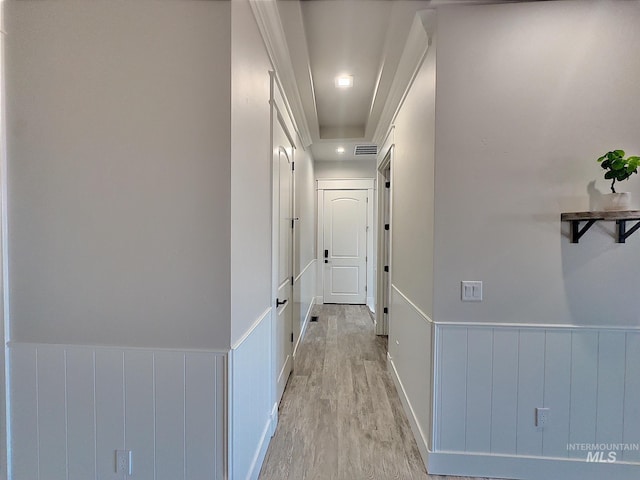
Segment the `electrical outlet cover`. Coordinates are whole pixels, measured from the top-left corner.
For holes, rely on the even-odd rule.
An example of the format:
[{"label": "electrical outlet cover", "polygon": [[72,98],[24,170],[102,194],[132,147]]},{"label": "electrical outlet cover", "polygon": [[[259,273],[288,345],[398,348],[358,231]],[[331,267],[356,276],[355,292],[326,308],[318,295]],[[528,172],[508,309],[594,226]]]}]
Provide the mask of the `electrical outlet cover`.
[{"label": "electrical outlet cover", "polygon": [[549,419],[549,413],[550,409],[548,408],[540,408],[540,407],[535,409],[536,418],[535,419],[535,426],[541,428],[545,427],[548,423]]},{"label": "electrical outlet cover", "polygon": [[131,475],[132,473],[131,467],[131,463],[132,454],[131,450],[116,450],[116,473],[120,474]]}]

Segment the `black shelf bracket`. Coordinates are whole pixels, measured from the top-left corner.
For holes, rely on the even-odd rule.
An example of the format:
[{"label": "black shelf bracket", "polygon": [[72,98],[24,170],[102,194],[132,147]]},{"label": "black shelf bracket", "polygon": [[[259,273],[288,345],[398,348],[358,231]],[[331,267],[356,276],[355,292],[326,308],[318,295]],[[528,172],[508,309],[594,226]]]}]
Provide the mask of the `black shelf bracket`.
[{"label": "black shelf bracket", "polygon": [[[561,213],[561,221],[566,221],[570,223],[570,242],[575,244],[579,243],[580,238],[598,221],[616,221],[616,243],[626,243],[627,238],[640,229],[640,210],[629,210],[627,211],[597,211],[577,212]],[[631,228],[627,229],[627,222],[636,222]],[[582,227],[580,222],[586,222]]]},{"label": "black shelf bracket", "polygon": [[592,219],[587,221],[587,223],[580,229],[580,220],[570,220],[571,226],[571,243],[579,243],[579,239],[596,223],[597,219]]},{"label": "black shelf bracket", "polygon": [[628,230],[626,230],[626,224],[627,220],[616,220],[617,228],[617,243],[625,243],[627,238],[634,233],[640,228],[640,221],[638,221]]}]

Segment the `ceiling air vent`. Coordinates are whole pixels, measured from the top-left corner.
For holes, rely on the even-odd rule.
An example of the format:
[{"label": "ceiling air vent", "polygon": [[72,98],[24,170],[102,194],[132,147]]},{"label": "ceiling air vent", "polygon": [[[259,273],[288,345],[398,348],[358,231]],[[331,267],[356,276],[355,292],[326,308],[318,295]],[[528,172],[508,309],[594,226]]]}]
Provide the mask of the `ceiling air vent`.
[{"label": "ceiling air vent", "polygon": [[377,149],[377,145],[356,145],[355,147],[354,156],[369,155],[377,155],[378,151]]}]

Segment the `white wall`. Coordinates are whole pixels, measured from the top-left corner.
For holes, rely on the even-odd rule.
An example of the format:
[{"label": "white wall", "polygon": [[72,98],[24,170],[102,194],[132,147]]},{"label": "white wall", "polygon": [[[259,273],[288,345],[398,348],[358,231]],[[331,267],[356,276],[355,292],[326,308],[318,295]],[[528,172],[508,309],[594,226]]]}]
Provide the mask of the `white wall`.
[{"label": "white wall", "polygon": [[389,359],[391,370],[424,459],[428,458],[426,449],[431,448],[432,398],[433,388],[431,371],[433,366],[432,358],[433,323],[432,325],[434,182],[434,161],[436,53],[435,44],[432,44],[400,109],[394,122],[393,142],[395,146],[391,169],[391,192],[392,196],[391,227],[392,242],[390,307],[389,314]]},{"label": "white wall", "polygon": [[232,71],[231,102],[231,321],[231,341],[233,345],[239,339],[271,304],[271,201],[270,108],[270,73],[271,65],[254,17],[247,1],[232,2],[232,43],[231,66]]},{"label": "white wall", "polygon": [[299,146],[295,153],[295,163],[294,180],[295,184],[294,217],[299,219],[295,222],[294,237],[294,316],[293,320],[294,338],[294,350],[296,350],[303,336],[315,298],[316,292],[316,199],[314,172],[314,163],[310,150],[305,150]]},{"label": "white wall", "polygon": [[314,161],[310,151],[299,147],[295,153],[295,215],[298,219],[296,224],[294,241],[295,245],[294,274],[297,275],[316,257],[316,192],[315,173],[317,162]]},{"label": "white wall", "polygon": [[[270,372],[271,310],[271,184],[269,78],[270,63],[248,2],[134,2],[125,4],[62,1],[36,4],[18,2],[8,5],[9,124],[12,335],[12,435],[14,478],[89,478],[113,478],[115,449],[132,449],[135,476],[165,478],[218,478],[237,471],[237,478],[257,476],[272,425]],[[62,401],[67,397],[78,404],[77,412]],[[81,386],[64,372],[78,372]],[[206,362],[215,356],[215,370]],[[114,345],[102,350],[96,344]]]},{"label": "white wall", "polygon": [[255,19],[247,0],[232,2],[231,93],[231,327],[232,350],[230,360],[229,478],[248,479],[257,477],[270,440],[276,417],[272,415],[273,387],[274,378],[271,370],[272,340],[271,256],[272,252],[272,196],[271,113],[270,100],[271,78],[269,72],[272,67]]},{"label": "white wall", "polygon": [[394,122],[394,141],[395,147],[392,168],[392,246],[392,283],[424,312],[432,318],[433,312],[433,285],[434,199],[434,150],[436,77],[435,68],[435,45],[432,45]]},{"label": "white wall", "polygon": [[[436,147],[435,290],[434,317],[439,321],[539,323],[585,325],[637,325],[640,318],[637,290],[640,237],[631,237],[625,245],[616,244],[612,234],[616,223],[600,224],[588,232],[576,246],[567,240],[568,225],[561,225],[560,212],[587,210],[596,203],[593,198],[609,190],[595,159],[612,148],[622,148],[633,154],[640,153],[639,81],[634,80],[640,68],[639,2],[546,2],[440,9],[438,15],[438,65]],[[460,280],[483,280],[484,298],[483,303],[461,303]],[[640,180],[637,176],[619,186],[634,193],[636,206],[640,206]]]},{"label": "white wall", "polygon": [[[438,10],[437,80],[434,124],[432,103],[414,98],[432,82],[418,76],[396,120],[393,207],[393,285],[390,340],[390,364],[430,472],[436,474],[508,478],[636,478],[638,465],[636,453],[619,453],[618,462],[609,465],[586,463],[586,452],[569,453],[566,443],[637,442],[640,432],[635,409],[639,394],[635,361],[638,351],[637,252],[639,238],[631,237],[624,246],[614,243],[614,224],[594,227],[577,245],[568,243],[568,225],[561,225],[560,212],[599,208],[599,195],[608,191],[595,158],[613,148],[623,148],[632,154],[640,152],[638,105],[640,84],[633,79],[640,66],[640,36],[634,28],[640,18],[640,2],[532,2],[498,5],[444,7]],[[460,280],[484,280],[484,302],[461,303]],[[430,141],[407,134],[412,125],[435,126],[435,165],[429,166]],[[550,423],[542,429],[534,425],[535,407],[550,408]],[[417,188],[417,181],[426,177],[435,189],[435,196]],[[640,206],[638,178],[620,186],[633,192]],[[402,163],[403,158],[417,158],[421,151],[423,164]],[[433,370],[433,391],[427,377],[419,368]],[[436,408],[424,412],[431,401]]]},{"label": "white wall", "polygon": [[376,178],[376,168],[375,161],[361,160],[347,160],[339,162],[327,161],[315,161],[315,175],[316,179],[321,179],[338,178],[342,179],[361,178]]},{"label": "white wall", "polygon": [[[2,280],[2,307],[0,327],[0,337],[5,345],[5,327],[9,317],[5,317],[5,300],[7,295],[5,271],[6,267],[6,188],[6,139],[5,96],[4,86],[5,80],[4,62],[5,40],[6,30],[4,26],[4,4],[0,2],[0,119],[0,166],[1,170],[0,177],[0,183],[2,191],[2,211],[0,216],[2,235],[2,257],[0,261],[3,273]],[[6,365],[5,355],[0,355],[0,432],[6,432]],[[0,435],[0,478],[7,478],[7,440],[6,435]]]},{"label": "white wall", "polygon": [[9,184],[9,252],[11,331],[12,341],[49,343],[191,348],[229,348],[230,328],[230,91],[231,5],[226,2],[85,2],[68,0],[53,2],[7,2],[6,7],[6,51]]}]

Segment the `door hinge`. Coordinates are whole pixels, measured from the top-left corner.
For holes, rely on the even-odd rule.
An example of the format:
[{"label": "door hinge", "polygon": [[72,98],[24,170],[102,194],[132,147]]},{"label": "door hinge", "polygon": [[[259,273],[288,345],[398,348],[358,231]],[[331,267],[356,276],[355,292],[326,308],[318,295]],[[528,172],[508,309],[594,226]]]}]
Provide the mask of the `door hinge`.
[{"label": "door hinge", "polygon": [[366,203],[368,203],[369,199],[370,198],[366,197]]},{"label": "door hinge", "polygon": [[385,186],[386,188],[390,188],[391,184],[390,181],[386,181],[388,182],[385,182]]},{"label": "door hinge", "polygon": [[386,265],[384,267],[384,272],[389,272],[389,267],[390,266]]},{"label": "door hinge", "polygon": [[389,224],[385,224],[385,230],[389,230],[390,226]]},{"label": "door hinge", "polygon": [[295,162],[292,162],[292,171],[295,171]]},{"label": "door hinge", "polygon": [[292,275],[291,280],[291,284],[293,287],[294,283],[294,278]]},{"label": "door hinge", "polygon": [[291,222],[291,228],[294,229],[294,220],[292,217]]},{"label": "door hinge", "polygon": [[294,335],[292,331],[291,336],[291,342],[295,341],[294,340]]},{"label": "door hinge", "polygon": [[386,307],[384,307],[383,312],[384,314],[388,314],[388,308]]},{"label": "door hinge", "polygon": [[365,292],[367,292],[367,285],[365,285],[364,288]]}]

